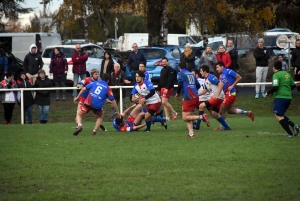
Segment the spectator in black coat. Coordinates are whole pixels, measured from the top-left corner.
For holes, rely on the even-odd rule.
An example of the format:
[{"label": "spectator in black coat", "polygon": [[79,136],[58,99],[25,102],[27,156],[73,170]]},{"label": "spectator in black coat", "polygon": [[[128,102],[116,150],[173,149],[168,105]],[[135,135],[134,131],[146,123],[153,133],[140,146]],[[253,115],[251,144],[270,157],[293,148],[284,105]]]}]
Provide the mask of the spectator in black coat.
[{"label": "spectator in black coat", "polygon": [[101,63],[100,76],[100,77],[105,73],[109,74],[114,71],[114,62],[111,56],[111,53],[109,52],[105,52],[104,54],[104,58]]},{"label": "spectator in black coat", "polygon": [[139,66],[140,62],[142,62],[146,63],[146,59],[143,53],[139,51],[138,50],[138,45],[135,43],[134,42],[132,46],[133,50],[129,55],[128,62],[128,66],[130,70],[131,71],[133,84],[135,83],[135,72],[139,70]]},{"label": "spectator in black coat", "polygon": [[186,64],[186,69],[190,71],[195,68],[195,53],[191,48],[191,46],[188,42],[185,46],[185,49],[181,56],[180,60],[181,62]]},{"label": "spectator in black coat", "polygon": [[[126,84],[130,84],[131,82],[127,80],[125,72],[120,69],[120,65],[119,63],[115,63],[114,66],[114,70],[111,74],[110,76],[110,80],[109,85],[112,86],[123,86]],[[117,104],[119,104],[120,100],[120,98],[122,98],[123,106],[123,110],[125,110],[127,108],[125,100],[126,94],[126,89],[122,89],[122,97],[120,97],[120,89],[112,89],[113,94]],[[115,114],[114,113],[116,112],[112,106],[111,116],[110,119],[114,119],[115,118]]]},{"label": "spectator in black coat", "polygon": [[36,45],[34,44],[33,44],[30,46],[29,53],[25,56],[23,64],[23,68],[25,69],[26,73],[26,75],[28,78],[33,80],[33,83],[35,83],[36,77],[37,79],[39,69],[42,69],[43,65],[43,62],[40,54],[38,54],[38,49]]},{"label": "spectator in black coat", "polygon": [[[33,92],[31,91],[23,91],[23,98],[21,97],[19,101],[19,102],[23,101],[24,105],[24,123],[26,123],[26,113],[27,111],[28,120],[28,124],[32,124],[32,107],[34,103]],[[20,78],[17,82],[18,88],[33,88],[33,86],[32,81],[27,78],[25,72],[21,72],[20,74]]]},{"label": "spectator in black coat", "polygon": [[[39,115],[40,123],[42,123],[43,124],[48,122],[48,115],[50,107],[50,91],[48,90],[36,90],[35,102],[38,106],[39,110]],[[46,76],[45,71],[41,69],[42,70],[39,70],[37,79],[34,85],[34,88],[43,88],[52,87],[52,85],[50,79]]]},{"label": "spectator in black coat", "polygon": [[[295,81],[300,81],[300,39],[297,39],[296,42],[296,48],[292,51],[291,64],[294,68]],[[297,89],[300,94],[300,86],[298,83],[297,88]]]},{"label": "spectator in black coat", "polygon": [[234,40],[229,39],[227,42],[226,54],[227,53],[231,54],[230,55],[231,61],[231,66],[230,64],[229,69],[231,69],[237,72],[239,68],[238,59],[238,51],[236,47],[234,46],[233,41]]}]

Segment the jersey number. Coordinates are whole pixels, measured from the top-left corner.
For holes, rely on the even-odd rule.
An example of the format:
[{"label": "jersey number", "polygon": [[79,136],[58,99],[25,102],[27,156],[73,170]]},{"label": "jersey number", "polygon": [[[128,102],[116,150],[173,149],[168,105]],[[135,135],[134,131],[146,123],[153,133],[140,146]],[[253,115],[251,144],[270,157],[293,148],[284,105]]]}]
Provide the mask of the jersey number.
[{"label": "jersey number", "polygon": [[99,86],[95,89],[94,93],[98,95],[101,93],[102,88],[103,87]]},{"label": "jersey number", "polygon": [[195,84],[195,80],[193,75],[187,75],[188,81],[189,79],[189,84]]}]

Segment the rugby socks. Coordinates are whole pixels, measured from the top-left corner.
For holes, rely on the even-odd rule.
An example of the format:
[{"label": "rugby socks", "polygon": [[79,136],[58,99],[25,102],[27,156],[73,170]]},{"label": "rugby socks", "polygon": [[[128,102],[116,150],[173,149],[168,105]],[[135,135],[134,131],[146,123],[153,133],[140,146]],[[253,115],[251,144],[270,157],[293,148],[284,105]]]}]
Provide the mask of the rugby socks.
[{"label": "rugby socks", "polygon": [[161,118],[153,117],[153,122],[161,122],[161,123],[165,121]]},{"label": "rugby socks", "polygon": [[293,134],[289,127],[288,121],[284,118],[285,119],[280,120],[279,122],[283,128],[287,133],[287,134],[291,134],[292,135]]},{"label": "rugby socks", "polygon": [[287,116],[284,116],[284,118],[291,127],[294,128],[294,124],[295,125]]},{"label": "rugby socks", "polygon": [[150,130],[152,121],[151,120],[147,120],[149,121],[146,121],[146,128],[149,132]]},{"label": "rugby socks", "polygon": [[[196,126],[199,127],[200,127],[201,121],[201,119],[200,119],[196,121]],[[204,114],[204,111],[199,111],[198,115],[199,113],[199,116]]]},{"label": "rugby socks", "polygon": [[241,109],[235,108],[234,111],[235,114],[244,114],[248,112]]},{"label": "rugby socks", "polygon": [[217,119],[222,125],[222,126],[226,129],[230,128],[228,124],[226,122],[223,117],[219,117],[221,118]]}]

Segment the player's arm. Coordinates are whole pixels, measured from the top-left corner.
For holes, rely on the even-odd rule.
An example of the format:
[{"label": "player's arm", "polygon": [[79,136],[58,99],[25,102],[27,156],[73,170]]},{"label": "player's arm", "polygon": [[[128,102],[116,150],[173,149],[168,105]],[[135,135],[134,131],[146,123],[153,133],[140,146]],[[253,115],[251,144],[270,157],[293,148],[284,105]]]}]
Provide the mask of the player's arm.
[{"label": "player's arm", "polygon": [[84,93],[85,90],[86,92],[86,87],[85,87],[81,88],[81,89],[79,93],[75,99],[74,97],[74,102],[75,104],[77,100],[78,101],[80,96]]},{"label": "player's arm", "polygon": [[236,86],[236,84],[243,78],[238,74],[236,73],[235,77],[235,81],[232,85],[228,87],[228,91],[232,91],[230,90]]},{"label": "player's arm", "polygon": [[178,86],[177,91],[175,97],[179,97],[179,95],[181,92],[183,84],[183,81],[181,72],[180,71],[177,75]]},{"label": "player's arm", "polygon": [[146,125],[146,123],[143,124],[135,126],[133,126],[133,130],[135,131],[140,129],[141,128],[145,127]]},{"label": "player's arm", "polygon": [[197,95],[201,96],[207,93],[209,91],[205,88]]},{"label": "player's arm", "polygon": [[133,102],[137,102],[140,100],[133,95],[137,93],[138,93],[138,92],[135,87],[135,85],[131,92],[130,97],[130,101]]},{"label": "player's arm", "polygon": [[218,98],[223,89],[224,83],[221,81],[219,81],[217,85],[218,86],[218,90],[216,94],[215,95],[216,98]]},{"label": "player's arm", "polygon": [[274,93],[275,92],[279,89],[279,80],[277,76],[275,75],[277,74],[274,74],[272,80],[272,85],[273,85],[271,89],[264,94],[267,96]]}]

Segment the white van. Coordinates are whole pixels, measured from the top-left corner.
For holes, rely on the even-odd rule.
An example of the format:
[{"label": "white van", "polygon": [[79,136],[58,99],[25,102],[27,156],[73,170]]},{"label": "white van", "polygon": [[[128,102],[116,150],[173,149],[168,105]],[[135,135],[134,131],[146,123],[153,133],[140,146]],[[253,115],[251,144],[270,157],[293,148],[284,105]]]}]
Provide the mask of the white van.
[{"label": "white van", "polygon": [[15,57],[19,58],[19,59],[23,60],[28,53],[29,51],[29,47],[33,44],[35,44],[38,48],[38,50],[40,54],[43,52],[44,48],[50,45],[55,45],[62,44],[62,42],[61,35],[57,33],[0,33],[0,44],[15,55]]},{"label": "white van", "polygon": [[[132,49],[132,44],[136,42],[139,47],[142,46],[148,46],[148,33],[124,33],[124,36],[120,36],[118,41],[118,45],[117,50],[124,51],[128,51]],[[168,34],[168,45],[174,45],[183,46],[187,43],[190,43],[191,45],[195,45],[196,43],[190,36],[183,34]]]}]

